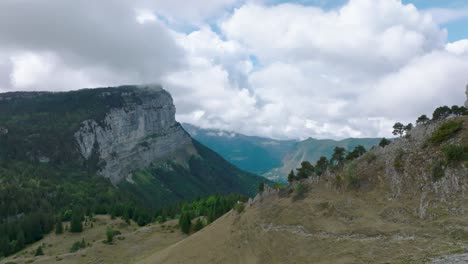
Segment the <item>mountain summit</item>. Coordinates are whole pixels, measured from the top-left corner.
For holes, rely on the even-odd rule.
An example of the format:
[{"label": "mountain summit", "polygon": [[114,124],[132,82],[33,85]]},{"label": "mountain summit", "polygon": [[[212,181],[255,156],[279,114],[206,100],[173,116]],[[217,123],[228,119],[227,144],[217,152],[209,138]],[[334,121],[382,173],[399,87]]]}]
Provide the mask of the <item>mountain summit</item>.
[{"label": "mountain summit", "polygon": [[252,195],[263,179],[258,176],[242,171],[227,162],[215,153],[190,137],[175,119],[175,107],[170,94],[159,86],[122,86],[118,87],[91,89],[57,93],[45,92],[17,92],[0,94],[0,157],[3,162],[26,162],[34,167],[42,166],[55,171],[94,174],[109,179],[112,184],[122,190],[129,192],[139,200],[152,207],[157,207],[185,199],[193,199],[215,193],[227,193],[234,192]]}]

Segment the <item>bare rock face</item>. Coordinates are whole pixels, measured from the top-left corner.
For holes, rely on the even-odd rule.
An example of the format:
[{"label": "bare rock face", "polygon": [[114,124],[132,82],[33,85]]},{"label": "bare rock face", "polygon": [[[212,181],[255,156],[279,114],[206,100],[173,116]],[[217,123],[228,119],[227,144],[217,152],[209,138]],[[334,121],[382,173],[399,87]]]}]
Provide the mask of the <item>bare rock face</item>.
[{"label": "bare rock face", "polygon": [[466,87],[466,96],[467,98],[465,102],[465,107],[468,108],[468,84]]},{"label": "bare rock face", "polygon": [[[129,92],[122,92],[121,96],[125,103],[123,107],[111,109],[103,120],[87,120],[81,123],[81,128],[74,135],[79,147],[82,156],[87,160],[98,157],[101,163],[100,174],[110,179],[114,185],[125,179],[131,181],[131,173],[136,170],[150,166],[154,162],[178,151],[193,151],[191,138],[175,120],[175,107],[170,94],[159,87],[142,87]],[[106,92],[101,95],[106,97]]]}]

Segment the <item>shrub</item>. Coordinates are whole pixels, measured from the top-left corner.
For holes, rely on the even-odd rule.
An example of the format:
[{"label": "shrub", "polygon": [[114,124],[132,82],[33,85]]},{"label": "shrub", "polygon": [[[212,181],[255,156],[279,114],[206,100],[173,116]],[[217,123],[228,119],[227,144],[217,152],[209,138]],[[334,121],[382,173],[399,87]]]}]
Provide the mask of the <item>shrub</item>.
[{"label": "shrub", "polygon": [[360,184],[360,182],[357,171],[357,166],[355,162],[352,162],[345,167],[344,172],[344,179],[345,183],[348,188],[359,188]]},{"label": "shrub", "polygon": [[454,162],[467,161],[468,159],[468,145],[453,145],[452,144],[444,146],[443,151],[445,157],[448,162]]},{"label": "shrub", "polygon": [[401,148],[399,149],[398,149],[395,157],[393,165],[394,165],[395,170],[397,170],[399,172],[403,172],[404,167],[403,162],[403,158],[405,154],[405,153]]},{"label": "shrub", "polygon": [[77,251],[86,247],[86,244],[83,238],[81,241],[78,241],[73,244],[70,249],[70,253],[72,253],[77,252]]},{"label": "shrub", "polygon": [[44,255],[42,248],[42,246],[40,246],[36,249],[35,256],[40,256]]},{"label": "shrub", "polygon": [[234,208],[238,214],[242,213],[245,209],[245,207],[244,203],[240,202],[238,202],[234,207]]},{"label": "shrub", "polygon": [[450,138],[455,135],[455,133],[462,129],[463,124],[463,120],[450,120],[441,125],[433,134],[429,139],[429,141],[433,144],[438,144]]},{"label": "shrub", "polygon": [[373,153],[369,152],[370,153],[365,154],[363,158],[367,163],[371,163],[373,162],[377,159],[377,155]]},{"label": "shrub", "polygon": [[301,183],[297,183],[295,187],[293,192],[294,192],[293,200],[295,200],[303,198],[306,190],[305,186]]},{"label": "shrub", "polygon": [[196,232],[204,228],[204,224],[202,220],[199,218],[198,218],[193,228],[194,231]]},{"label": "shrub", "polygon": [[106,232],[106,241],[108,244],[112,244],[114,236],[115,236],[115,232],[114,231],[111,227],[107,227]]},{"label": "shrub", "polygon": [[445,169],[446,165],[444,161],[439,160],[435,160],[432,165],[432,178],[434,182],[436,182],[441,179],[445,176]]}]

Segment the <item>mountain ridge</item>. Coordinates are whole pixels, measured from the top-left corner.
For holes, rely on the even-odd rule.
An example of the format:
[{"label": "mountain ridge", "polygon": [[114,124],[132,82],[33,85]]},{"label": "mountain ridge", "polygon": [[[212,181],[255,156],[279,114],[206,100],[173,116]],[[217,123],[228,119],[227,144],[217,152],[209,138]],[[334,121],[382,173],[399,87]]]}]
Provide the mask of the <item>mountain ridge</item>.
[{"label": "mountain ridge", "polygon": [[248,136],[237,132],[214,129],[205,129],[186,123],[181,124],[191,136],[208,146],[217,152],[230,162],[245,170],[262,175],[271,180],[283,182],[287,182],[287,175],[290,171],[300,167],[300,163],[305,160],[315,163],[321,156],[330,157],[335,147],[343,147],[349,151],[361,144],[367,149],[378,144],[381,138],[349,138],[340,140],[328,139],[319,139],[309,138],[303,141],[295,140],[279,140],[255,136]]}]

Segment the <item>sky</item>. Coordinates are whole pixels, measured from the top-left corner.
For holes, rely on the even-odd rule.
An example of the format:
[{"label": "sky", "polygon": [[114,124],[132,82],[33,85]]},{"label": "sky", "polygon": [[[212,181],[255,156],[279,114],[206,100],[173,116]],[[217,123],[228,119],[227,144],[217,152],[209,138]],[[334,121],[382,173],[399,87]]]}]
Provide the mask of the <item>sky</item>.
[{"label": "sky", "polygon": [[283,139],[370,137],[390,136],[394,122],[413,122],[421,114],[429,115],[439,105],[463,105],[465,88],[468,81],[468,1],[464,0],[255,0],[99,0],[0,0],[0,92],[45,90],[62,91],[129,84],[161,84],[172,94],[177,110],[177,120],[206,128],[217,128],[247,134]]}]

